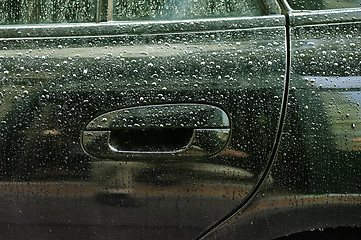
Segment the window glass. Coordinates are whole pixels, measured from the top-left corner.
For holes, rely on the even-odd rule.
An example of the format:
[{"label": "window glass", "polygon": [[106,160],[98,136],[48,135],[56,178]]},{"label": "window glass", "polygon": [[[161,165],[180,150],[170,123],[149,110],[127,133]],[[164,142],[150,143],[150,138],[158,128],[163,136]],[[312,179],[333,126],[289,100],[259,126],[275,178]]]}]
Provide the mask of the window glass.
[{"label": "window glass", "polygon": [[131,0],[114,0],[114,20],[130,20],[153,19],[155,20],[160,19],[194,19],[208,17],[225,17],[248,16],[255,16],[263,14],[256,1],[252,0],[141,0],[137,1]]},{"label": "window glass", "polygon": [[87,22],[94,21],[95,17],[96,7],[95,0],[83,0],[79,1],[67,0],[0,0],[0,23],[5,24],[22,23],[20,24],[37,23],[69,22]]},{"label": "window glass", "polygon": [[289,3],[292,9],[299,10],[320,10],[335,9],[350,8],[354,8],[361,7],[361,0],[288,0]]}]

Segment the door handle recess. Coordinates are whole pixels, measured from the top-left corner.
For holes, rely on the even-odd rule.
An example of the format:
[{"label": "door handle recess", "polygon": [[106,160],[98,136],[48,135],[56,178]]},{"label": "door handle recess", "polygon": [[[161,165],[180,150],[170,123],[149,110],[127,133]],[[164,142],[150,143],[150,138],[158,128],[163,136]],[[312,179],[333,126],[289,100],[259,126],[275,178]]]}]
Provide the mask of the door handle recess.
[{"label": "door handle recess", "polygon": [[201,104],[163,104],[161,105],[152,105],[132,107],[113,111],[100,115],[88,123],[82,134],[82,144],[84,151],[91,155],[98,158],[117,159],[124,159],[124,157],[156,158],[201,157],[208,157],[219,153],[227,144],[230,134],[230,122],[226,112],[219,108],[211,105]]}]

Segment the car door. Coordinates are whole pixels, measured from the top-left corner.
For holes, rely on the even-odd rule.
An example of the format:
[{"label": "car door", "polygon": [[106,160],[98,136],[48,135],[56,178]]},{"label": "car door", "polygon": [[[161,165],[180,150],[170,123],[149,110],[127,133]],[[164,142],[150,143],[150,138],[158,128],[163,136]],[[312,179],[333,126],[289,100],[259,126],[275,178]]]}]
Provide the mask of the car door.
[{"label": "car door", "polygon": [[[283,95],[286,63],[285,19],[274,1],[211,1],[89,1],[75,2],[63,0],[43,1],[0,1],[0,35],[1,127],[0,131],[1,229],[6,239],[29,237],[60,239],[67,237],[73,239],[81,238],[102,239],[122,238],[187,239],[194,238],[248,201],[263,181],[276,149]],[[270,177],[265,185],[273,182]]]},{"label": "car door", "polygon": [[340,0],[287,0],[282,2],[283,13],[287,16],[287,28],[289,56],[289,84],[285,122],[277,156],[269,174],[274,181],[272,185],[263,184],[256,195],[248,205],[213,231],[204,234],[205,238],[234,239],[289,239],[335,239],[339,238],[356,239],[360,236],[361,197],[360,130],[359,126],[361,118],[360,112],[361,50],[361,2],[357,0],[344,1]]},{"label": "car door", "polygon": [[[360,131],[358,127],[361,118],[360,111],[360,86],[361,82],[360,71],[360,23],[361,19],[360,10],[360,1],[314,1],[310,4],[295,0],[289,2],[289,9],[291,52],[290,95],[285,140],[283,150],[286,154],[280,154],[281,162],[291,162],[290,159],[300,159],[293,162],[290,166],[279,168],[281,176],[280,181],[292,182],[291,189],[296,189],[305,193],[361,193],[360,182]],[[291,180],[295,174],[303,177],[296,180]],[[286,167],[295,171],[284,171]]]}]

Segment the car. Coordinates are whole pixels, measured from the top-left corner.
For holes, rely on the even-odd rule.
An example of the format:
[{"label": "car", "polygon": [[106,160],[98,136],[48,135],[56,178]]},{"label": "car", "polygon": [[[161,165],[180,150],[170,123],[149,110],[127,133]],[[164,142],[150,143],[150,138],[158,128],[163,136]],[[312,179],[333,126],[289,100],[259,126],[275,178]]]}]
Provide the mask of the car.
[{"label": "car", "polygon": [[64,0],[0,0],[0,7],[0,210],[2,239],[84,239],[274,239],[279,238],[290,239],[320,237],[358,237],[361,225],[361,133],[360,129],[361,47],[361,3],[357,0],[346,1],[262,0],[181,0],[143,1],[119,0],[86,0],[79,2]]}]

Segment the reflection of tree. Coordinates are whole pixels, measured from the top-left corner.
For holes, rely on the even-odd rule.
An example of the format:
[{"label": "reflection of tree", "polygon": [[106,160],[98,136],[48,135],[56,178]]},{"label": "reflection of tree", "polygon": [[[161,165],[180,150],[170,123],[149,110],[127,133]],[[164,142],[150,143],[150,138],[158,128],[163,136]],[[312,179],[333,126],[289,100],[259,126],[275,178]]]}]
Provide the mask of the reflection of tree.
[{"label": "reflection of tree", "polygon": [[253,10],[252,7],[248,1],[244,1],[226,0],[222,1],[210,0],[144,0],[140,1],[125,0],[115,2],[115,16],[123,20],[128,19],[139,19],[143,18],[147,19],[152,18],[181,19],[185,18],[204,17],[227,16],[231,14],[241,15],[246,14]]},{"label": "reflection of tree", "polygon": [[6,0],[3,6],[3,12],[5,13],[3,16],[3,21],[6,23],[38,23],[41,15],[41,1],[39,0]]},{"label": "reflection of tree", "polygon": [[292,8],[299,10],[299,9],[312,10],[326,10],[330,9],[351,8],[355,8],[360,7],[360,0],[331,0],[333,1],[325,0],[316,0],[308,1],[302,0],[304,1],[296,0],[291,0],[289,2]]},{"label": "reflection of tree", "polygon": [[[6,114],[3,118],[4,123],[0,129],[0,180],[31,181],[45,179],[49,180],[70,179],[79,179],[88,177],[89,166],[89,162],[77,143],[78,136],[71,129],[80,125],[73,120],[68,120],[58,116],[65,116],[69,108],[63,103],[63,98],[54,93],[49,94],[49,99],[46,101],[42,101],[44,92],[39,91],[26,98],[15,102],[13,106]],[[58,109],[61,104],[64,108],[64,111]]]},{"label": "reflection of tree", "polygon": [[5,0],[3,4],[0,8],[2,12],[0,16],[1,17],[0,21],[6,23],[21,23],[25,24],[29,23],[56,22],[82,22],[93,21],[95,16],[95,6],[94,1],[90,0],[79,1],[65,0]]},{"label": "reflection of tree", "polygon": [[23,0],[6,0],[3,6],[4,17],[5,22],[16,22],[20,21],[20,9],[21,1]]},{"label": "reflection of tree", "polygon": [[325,9],[324,6],[323,0],[318,0],[306,1],[294,0],[289,1],[289,2],[292,8],[297,9],[317,10]]}]

